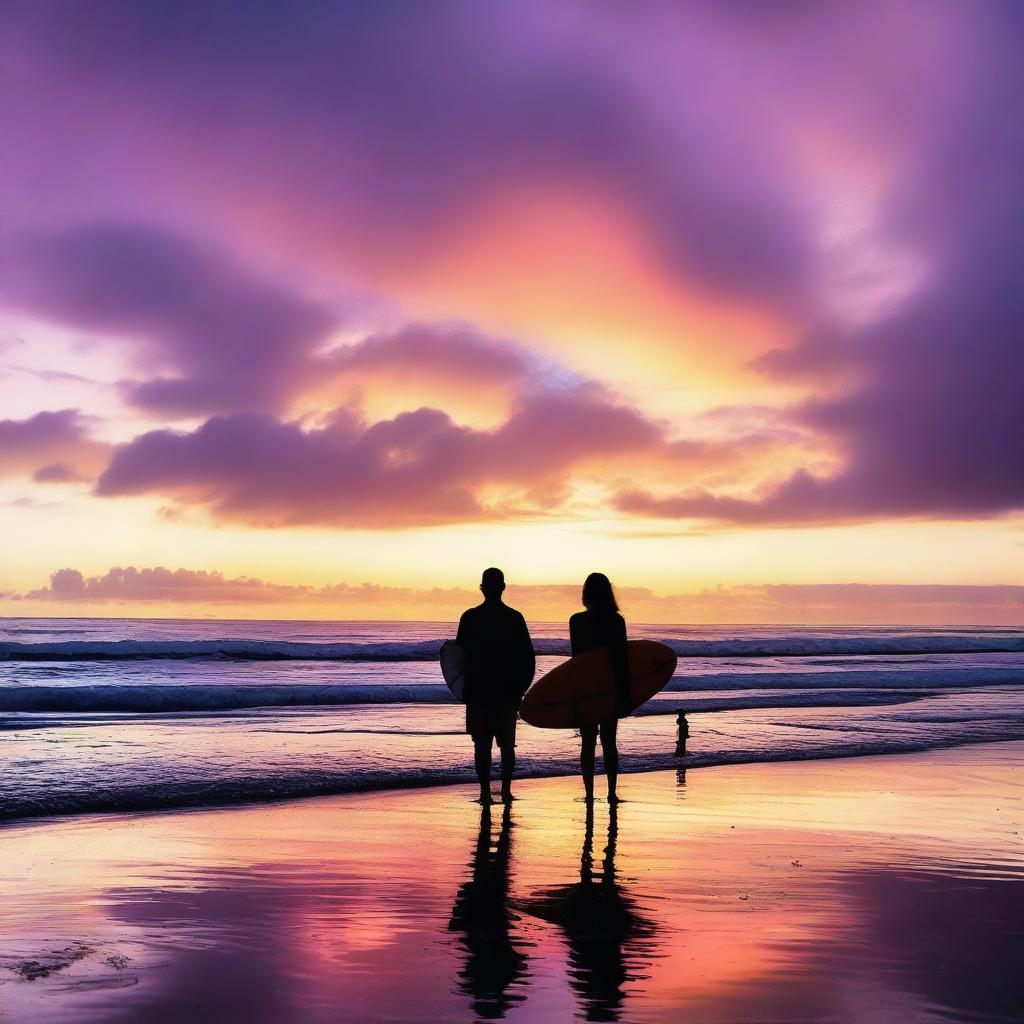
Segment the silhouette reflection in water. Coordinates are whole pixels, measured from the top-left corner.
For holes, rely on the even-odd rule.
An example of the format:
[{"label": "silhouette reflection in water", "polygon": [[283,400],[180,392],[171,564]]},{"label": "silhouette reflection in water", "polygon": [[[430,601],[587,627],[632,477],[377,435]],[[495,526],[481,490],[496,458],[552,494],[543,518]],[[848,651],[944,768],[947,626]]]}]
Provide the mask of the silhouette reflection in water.
[{"label": "silhouette reflection in water", "polygon": [[593,851],[594,825],[592,806],[587,811],[579,882],[542,891],[525,904],[524,909],[534,916],[560,926],[568,942],[570,983],[580,1000],[580,1012],[588,1021],[615,1021],[619,1019],[625,994],[622,988],[626,983],[646,978],[645,967],[653,958],[655,925],[638,910],[635,898],[616,880],[615,859],[618,826],[616,805],[609,808],[608,839],[600,872],[595,875]]},{"label": "silhouette reflection in water", "polygon": [[457,933],[465,954],[463,967],[459,974],[459,988],[471,998],[474,1014],[485,1019],[501,1019],[513,1003],[522,1001],[525,997],[524,991],[509,990],[515,985],[524,986],[527,978],[527,957],[521,950],[522,942],[513,938],[513,926],[518,917],[509,911],[509,872],[512,824],[510,805],[505,804],[496,841],[492,846],[492,823],[490,806],[482,807],[478,836],[470,863],[471,876],[457,891],[448,930]]}]

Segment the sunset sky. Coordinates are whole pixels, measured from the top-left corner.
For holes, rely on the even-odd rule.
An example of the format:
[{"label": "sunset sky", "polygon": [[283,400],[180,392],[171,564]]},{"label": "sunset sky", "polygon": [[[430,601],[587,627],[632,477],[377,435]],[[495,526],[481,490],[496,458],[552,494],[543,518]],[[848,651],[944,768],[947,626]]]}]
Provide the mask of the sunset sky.
[{"label": "sunset sky", "polygon": [[67,3],[5,4],[0,20],[0,615],[219,615],[454,618],[487,564],[503,566],[516,602],[535,617],[572,611],[583,575],[600,568],[623,589],[626,614],[640,622],[1024,622],[1024,286],[1024,4],[992,2],[724,3]]}]

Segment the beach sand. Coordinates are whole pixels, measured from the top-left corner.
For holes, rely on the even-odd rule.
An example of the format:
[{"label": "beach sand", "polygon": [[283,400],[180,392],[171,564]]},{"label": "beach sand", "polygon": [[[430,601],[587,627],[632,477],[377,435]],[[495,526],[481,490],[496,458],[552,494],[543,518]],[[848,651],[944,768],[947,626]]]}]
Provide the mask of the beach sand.
[{"label": "beach sand", "polygon": [[617,814],[599,802],[589,823],[576,778],[522,782],[510,814],[495,806],[488,820],[464,786],[365,794],[232,809],[55,820],[8,826],[0,833],[0,1021],[38,1021],[509,1021],[863,1022],[1019,1020],[1024,1013],[1024,743],[971,746],[923,754],[626,775]]}]

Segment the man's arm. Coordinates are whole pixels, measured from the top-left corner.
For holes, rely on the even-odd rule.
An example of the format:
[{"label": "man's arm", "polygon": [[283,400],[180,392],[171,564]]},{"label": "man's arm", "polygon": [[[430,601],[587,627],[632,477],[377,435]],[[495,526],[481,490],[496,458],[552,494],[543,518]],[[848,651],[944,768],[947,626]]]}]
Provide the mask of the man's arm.
[{"label": "man's arm", "polygon": [[467,703],[476,698],[477,681],[475,677],[473,652],[475,647],[473,617],[468,609],[460,618],[458,629],[456,635],[456,641],[462,649],[464,654],[464,687],[463,700]]},{"label": "man's arm", "polygon": [[470,630],[468,619],[468,611],[462,614],[460,618],[455,639],[458,644],[465,650],[466,648]]},{"label": "man's arm", "polygon": [[522,693],[525,693],[533,679],[536,669],[536,659],[533,645],[525,618],[520,613],[519,618],[519,634],[517,642],[518,650],[518,659],[522,665],[523,682],[521,688]]}]

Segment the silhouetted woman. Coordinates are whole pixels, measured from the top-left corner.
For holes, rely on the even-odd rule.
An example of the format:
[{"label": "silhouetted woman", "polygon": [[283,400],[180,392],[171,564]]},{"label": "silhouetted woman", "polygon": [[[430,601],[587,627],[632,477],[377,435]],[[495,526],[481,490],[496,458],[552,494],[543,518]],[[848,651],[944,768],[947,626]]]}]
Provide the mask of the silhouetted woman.
[{"label": "silhouetted woman", "polygon": [[[572,656],[597,648],[605,648],[608,652],[617,692],[616,707],[620,715],[628,714],[628,667],[626,626],[617,604],[612,586],[607,576],[601,573],[592,573],[587,578],[582,589],[582,602],[586,610],[575,614],[569,620]],[[596,742],[600,734],[604,767],[608,782],[608,799],[610,803],[617,803],[616,787],[618,768],[618,752],[616,744],[617,718],[613,717],[595,726],[581,728],[581,769],[587,802],[593,799]]]}]

